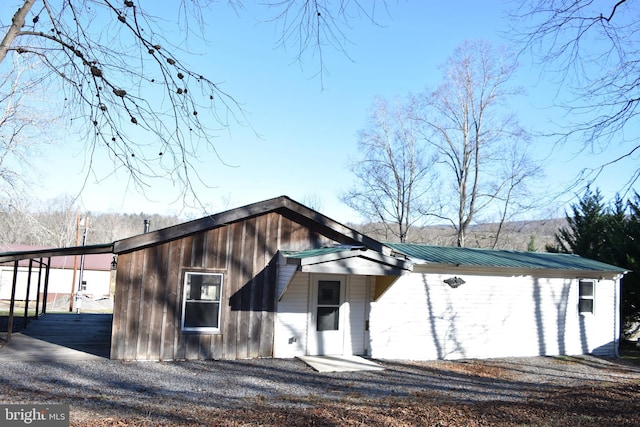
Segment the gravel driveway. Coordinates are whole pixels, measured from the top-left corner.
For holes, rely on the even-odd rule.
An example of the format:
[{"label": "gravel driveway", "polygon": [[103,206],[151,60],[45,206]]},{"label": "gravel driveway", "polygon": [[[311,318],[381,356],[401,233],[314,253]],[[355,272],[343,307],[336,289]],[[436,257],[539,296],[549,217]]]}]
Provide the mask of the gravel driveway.
[{"label": "gravel driveway", "polygon": [[[469,403],[488,401],[512,402],[530,399],[567,387],[595,388],[612,384],[638,386],[640,382],[640,368],[612,359],[582,356],[553,358],[549,357],[478,360],[418,362],[379,361],[386,369],[381,371],[320,374],[297,359],[269,359],[238,361],[128,362],[107,360],[63,362],[3,362],[0,376],[0,401],[7,403],[70,403],[72,421],[80,422],[97,416],[172,421],[189,407],[191,413],[208,408],[225,409],[245,408],[257,402],[261,405],[307,407],[320,400],[338,401],[354,405],[367,400],[410,397],[426,393],[450,402]],[[182,421],[188,420],[190,416],[184,415]]]}]

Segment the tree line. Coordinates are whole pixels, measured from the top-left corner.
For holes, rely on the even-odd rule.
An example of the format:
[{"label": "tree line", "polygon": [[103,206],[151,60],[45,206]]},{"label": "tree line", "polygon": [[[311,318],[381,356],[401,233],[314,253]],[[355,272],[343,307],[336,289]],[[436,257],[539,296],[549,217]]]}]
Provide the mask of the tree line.
[{"label": "tree line", "polygon": [[110,243],[120,239],[143,233],[145,221],[150,221],[150,230],[167,227],[185,221],[177,215],[165,215],[145,213],[120,213],[108,212],[104,213],[83,211],[73,203],[73,199],[61,197],[38,206],[11,205],[3,207],[0,211],[0,243],[4,245],[15,244],[45,247],[69,247],[82,245],[82,236],[86,235],[85,244],[89,245],[93,244]]}]

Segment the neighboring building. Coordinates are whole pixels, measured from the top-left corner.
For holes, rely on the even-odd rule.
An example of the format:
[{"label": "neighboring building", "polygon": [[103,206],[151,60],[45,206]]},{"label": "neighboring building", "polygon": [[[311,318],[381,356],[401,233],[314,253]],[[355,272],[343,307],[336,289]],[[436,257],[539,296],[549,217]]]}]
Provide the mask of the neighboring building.
[{"label": "neighboring building", "polygon": [[[112,254],[107,253],[103,254],[90,254],[84,255],[84,263],[81,255],[56,256],[42,259],[43,264],[48,264],[50,269],[48,283],[47,302],[52,304],[61,299],[68,301],[71,294],[77,292],[80,286],[83,296],[95,299],[109,298],[112,293],[111,272]],[[40,271],[40,258],[35,258],[32,263],[31,270],[31,277],[29,282],[29,259],[19,260],[16,288],[16,300],[25,300],[27,295],[27,284],[31,282],[31,289],[29,293],[29,301],[35,301],[38,296],[38,282],[40,282],[40,297],[43,298],[45,277],[44,268]],[[0,300],[10,300],[14,274],[14,262],[0,264]],[[0,251],[4,253],[9,252],[27,252],[35,250],[43,250],[47,248],[22,245],[0,245]]]},{"label": "neighboring building", "polygon": [[448,359],[595,353],[605,355],[616,355],[619,334],[619,281],[626,270],[573,255],[441,247],[378,242],[284,196],[114,242],[111,250],[118,255],[111,358],[128,360],[235,359],[262,357],[292,357],[304,355],[357,354],[386,359]]}]

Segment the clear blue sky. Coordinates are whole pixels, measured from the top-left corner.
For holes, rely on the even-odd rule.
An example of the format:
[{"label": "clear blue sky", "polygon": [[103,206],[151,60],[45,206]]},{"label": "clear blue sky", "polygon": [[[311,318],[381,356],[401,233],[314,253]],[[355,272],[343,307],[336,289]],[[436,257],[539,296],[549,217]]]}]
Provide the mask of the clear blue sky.
[{"label": "clear blue sky", "polygon": [[[187,48],[196,54],[182,58],[216,82],[245,106],[254,130],[237,125],[220,132],[217,138],[217,148],[222,158],[233,167],[224,166],[211,152],[203,152],[198,171],[211,188],[201,188],[199,195],[212,213],[284,194],[302,202],[314,198],[320,211],[336,220],[360,222],[361,218],[339,201],[338,196],[350,186],[353,178],[347,167],[348,159],[356,155],[356,133],[363,127],[369,107],[376,96],[391,98],[437,85],[441,80],[438,67],[464,39],[488,39],[497,44],[507,43],[502,33],[509,29],[501,1],[463,2],[389,1],[389,16],[382,9],[377,17],[380,27],[364,19],[353,18],[348,34],[351,41],[347,46],[349,58],[327,46],[323,52],[327,73],[320,82],[317,58],[308,52],[301,63],[295,60],[295,45],[288,51],[277,46],[278,33],[272,24],[257,22],[269,16],[269,12],[247,2],[247,10],[235,12],[221,1],[207,15],[206,45],[193,38]],[[86,186],[81,199],[83,209],[91,211],[173,213],[181,211],[181,201],[175,201],[178,192],[164,182],[155,183],[143,196],[127,186],[126,176],[120,175]],[[39,196],[46,199],[64,191],[73,195],[80,189],[84,161],[79,149],[81,141],[68,140],[61,142],[54,158],[38,161],[44,187]],[[546,108],[553,102],[556,86],[540,77],[536,69],[524,64],[515,85],[521,85],[528,94],[513,102],[523,125],[539,128],[552,120],[561,121],[554,111]],[[574,147],[559,148],[551,157],[548,142],[534,141],[538,155],[545,158],[547,179],[538,186],[543,191],[558,190],[584,166],[600,164],[607,156],[615,156],[616,152],[594,155],[581,153]],[[602,175],[597,184],[609,198],[623,186],[637,162],[624,162]],[[553,214],[563,215],[564,205],[557,203],[546,207]],[[110,165],[106,162],[97,173],[106,175]],[[166,8],[172,8],[173,2],[167,2]]]}]

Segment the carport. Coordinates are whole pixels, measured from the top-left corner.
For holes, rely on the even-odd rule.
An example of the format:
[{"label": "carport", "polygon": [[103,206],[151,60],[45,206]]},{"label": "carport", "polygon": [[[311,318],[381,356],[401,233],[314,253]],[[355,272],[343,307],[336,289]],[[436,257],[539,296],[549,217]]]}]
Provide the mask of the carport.
[{"label": "carport", "polygon": [[20,360],[21,361],[55,361],[88,360],[109,358],[112,318],[112,314],[83,314],[61,313],[48,313],[29,323],[27,327],[13,334],[11,341],[0,347],[0,362]]},{"label": "carport", "polygon": [[[39,249],[27,251],[5,252],[0,254],[0,263],[4,264],[13,262],[13,276],[6,338],[6,342],[10,344],[15,317],[16,290],[17,286],[18,269],[20,261],[28,261],[29,269],[27,288],[27,294],[25,300],[23,323],[25,329],[29,320],[29,296],[31,292],[37,292],[36,296],[35,319],[47,312],[47,296],[49,284],[49,267],[51,264],[51,258],[58,256],[66,256],[113,253],[113,244],[108,244],[92,245],[63,248]],[[31,279],[32,274],[37,268],[37,279],[34,284]],[[41,293],[43,295],[42,304],[40,300]]]}]

